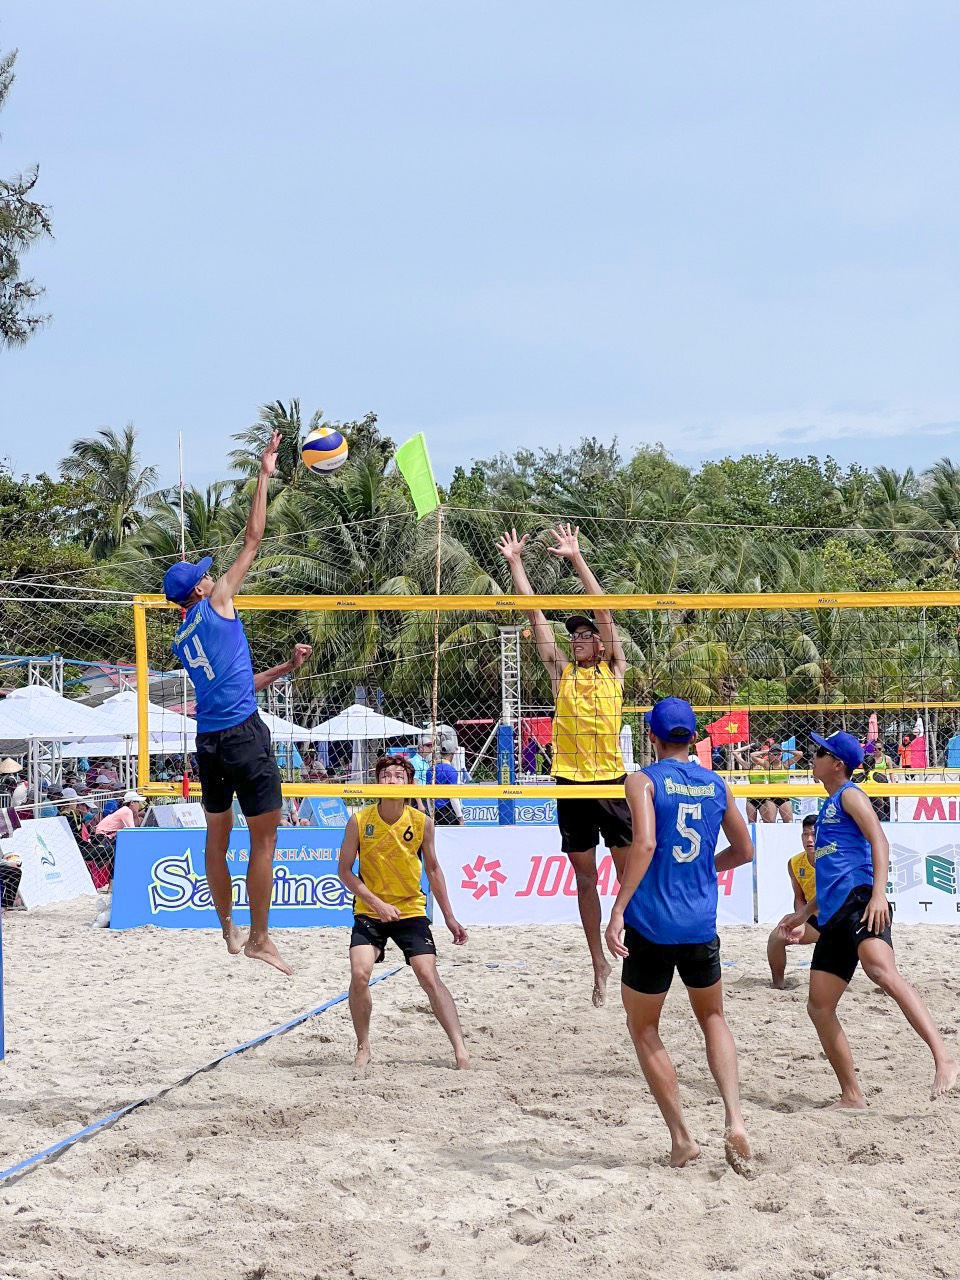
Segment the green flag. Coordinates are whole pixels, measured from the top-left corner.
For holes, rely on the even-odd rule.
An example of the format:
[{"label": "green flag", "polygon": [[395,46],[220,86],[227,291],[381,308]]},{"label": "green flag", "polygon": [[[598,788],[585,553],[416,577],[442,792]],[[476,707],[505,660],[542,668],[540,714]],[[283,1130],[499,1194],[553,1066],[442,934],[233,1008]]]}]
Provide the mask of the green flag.
[{"label": "green flag", "polygon": [[422,519],[440,506],[440,500],[423,432],[419,433],[399,447],[396,452],[395,461],[408,486],[416,508],[418,519]]}]

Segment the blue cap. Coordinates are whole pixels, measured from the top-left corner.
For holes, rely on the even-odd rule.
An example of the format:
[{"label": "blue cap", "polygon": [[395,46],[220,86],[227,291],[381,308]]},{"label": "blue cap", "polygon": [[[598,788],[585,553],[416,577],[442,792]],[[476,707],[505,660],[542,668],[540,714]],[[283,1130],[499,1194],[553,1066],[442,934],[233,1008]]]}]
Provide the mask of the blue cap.
[{"label": "blue cap", "polygon": [[667,697],[657,702],[649,713],[645,713],[645,722],[657,738],[668,742],[689,743],[696,735],[696,717],[691,706],[686,700],[675,697]]},{"label": "blue cap", "polygon": [[188,598],[197,584],[209,571],[213,562],[212,556],[204,557],[195,565],[185,561],[176,563],[167,570],[163,579],[163,589],[166,597],[170,602],[179,603]]},{"label": "blue cap", "polygon": [[858,739],[850,733],[839,731],[825,738],[815,733],[810,734],[811,740],[831,754],[839,759],[852,770],[860,766],[864,758],[864,750]]}]

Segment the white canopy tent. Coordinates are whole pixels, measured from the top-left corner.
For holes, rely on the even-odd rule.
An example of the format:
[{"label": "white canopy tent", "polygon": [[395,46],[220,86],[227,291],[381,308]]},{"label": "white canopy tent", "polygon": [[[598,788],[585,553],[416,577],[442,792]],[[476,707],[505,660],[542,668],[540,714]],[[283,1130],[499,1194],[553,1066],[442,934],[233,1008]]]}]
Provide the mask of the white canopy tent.
[{"label": "white canopy tent", "polygon": [[105,727],[98,710],[62,696],[49,687],[42,685],[31,685],[10,691],[0,703],[0,739],[22,742],[36,739],[53,742],[75,740],[86,736],[103,735]]},{"label": "white canopy tent", "polygon": [[286,741],[291,742],[301,742],[310,741],[315,735],[313,731],[280,716],[272,714],[260,708],[259,713],[260,717],[270,730],[275,743]]},{"label": "white canopy tent", "polygon": [[362,778],[366,771],[367,744],[372,741],[384,741],[391,738],[420,737],[425,731],[420,727],[385,716],[362,704],[354,704],[331,719],[315,726],[310,732],[311,739],[319,741],[349,741],[353,744],[351,767],[351,777]]},{"label": "white canopy tent", "polygon": [[381,714],[362,704],[354,704],[331,719],[315,726],[310,732],[310,739],[330,741],[383,740],[387,738],[421,736],[425,731],[419,726],[406,723]]},{"label": "white canopy tent", "polygon": [[42,774],[49,771],[53,777],[59,776],[62,744],[86,737],[103,735],[104,727],[97,711],[78,702],[64,697],[45,685],[33,684],[10,691],[0,703],[0,751],[19,751],[26,745],[28,758],[28,785],[34,793],[39,786]]}]

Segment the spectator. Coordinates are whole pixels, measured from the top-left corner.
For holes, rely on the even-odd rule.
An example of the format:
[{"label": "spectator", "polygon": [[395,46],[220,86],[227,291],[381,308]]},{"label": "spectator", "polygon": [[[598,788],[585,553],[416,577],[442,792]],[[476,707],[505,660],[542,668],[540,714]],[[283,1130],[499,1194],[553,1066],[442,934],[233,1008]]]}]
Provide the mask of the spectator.
[{"label": "spectator", "polygon": [[[65,787],[63,793],[63,802],[61,806],[61,815],[67,820],[77,845],[81,846],[89,840],[89,833],[85,824],[85,816],[80,810],[79,798],[74,787]],[[89,810],[89,805],[84,806]]]},{"label": "spectator", "polygon": [[[460,781],[459,773],[452,761],[458,745],[456,735],[453,730],[445,726],[438,726],[437,739],[440,755],[440,762],[429,767],[425,776],[428,784],[455,785]],[[434,821],[436,825],[464,825],[462,805],[458,798],[439,798],[434,803]],[[421,748],[425,755],[433,756],[435,740],[430,737],[422,739]]]},{"label": "spectator", "polygon": [[133,790],[126,792],[123,797],[123,805],[117,806],[115,801],[108,801],[104,806],[104,815],[95,828],[94,835],[89,842],[90,860],[93,865],[90,870],[96,888],[102,888],[113,879],[116,835],[120,830],[134,828],[142,822],[142,807],[147,802]]},{"label": "spectator", "polygon": [[114,806],[113,811],[107,812],[108,806],[104,806],[104,816],[96,826],[95,833],[100,836],[114,836],[122,829],[135,827],[140,825],[146,800],[133,790],[124,793],[122,806]]},{"label": "spectator", "polygon": [[910,762],[912,741],[908,733],[903,733],[898,749],[898,754],[900,767],[904,769],[910,767]]},{"label": "spectator", "polygon": [[[884,784],[889,782],[889,775],[883,771],[883,766],[879,764],[875,755],[865,755],[860,780]],[[891,819],[891,796],[870,796],[870,802],[880,821],[888,823]]]},{"label": "spectator", "polygon": [[21,775],[16,783],[11,799],[11,806],[17,810],[26,804],[28,795],[28,786],[26,781]]},{"label": "spectator", "polygon": [[[36,808],[36,816],[41,818],[54,817],[58,816],[59,811],[52,798],[45,798],[41,792],[34,792],[29,802]],[[60,793],[59,788],[56,788],[54,793],[57,798]],[[33,816],[32,812],[29,816]]]}]

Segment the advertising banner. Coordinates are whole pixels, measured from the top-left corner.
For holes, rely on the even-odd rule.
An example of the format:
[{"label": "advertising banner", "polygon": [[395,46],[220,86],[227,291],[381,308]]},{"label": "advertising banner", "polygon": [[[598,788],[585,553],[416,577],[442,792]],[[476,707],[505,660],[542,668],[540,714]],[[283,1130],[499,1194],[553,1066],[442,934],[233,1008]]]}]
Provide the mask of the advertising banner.
[{"label": "advertising banner", "polygon": [[15,853],[20,857],[22,869],[19,891],[22,901],[28,909],[71,899],[96,892],[67,820],[62,817],[50,817],[26,821],[7,838],[0,841],[3,852]]},{"label": "advertising banner", "polygon": [[[957,883],[960,878],[960,824],[898,822],[882,825],[890,845],[890,876],[886,893],[893,907],[894,922],[913,923],[960,924],[960,896]],[[756,828],[756,854],[758,918],[760,923],[773,925],[792,910],[793,900],[786,863],[801,848],[800,825],[758,824]]]},{"label": "advertising banner", "polygon": [[896,797],[894,802],[898,821],[902,823],[927,822],[941,822],[956,823],[960,822],[960,796],[922,796],[918,797]]},{"label": "advertising banner", "polygon": [[[123,830],[118,834],[110,928],[124,929],[148,924],[166,928],[218,928],[219,924],[205,877],[205,828],[185,830],[141,829]],[[351,924],[352,900],[336,874],[343,829],[282,828],[278,831],[270,921],[275,928]],[[239,926],[250,923],[245,881],[249,856],[249,830],[235,826],[227,856],[233,884],[234,918]]]},{"label": "advertising banner", "polygon": [[[497,828],[496,832],[470,828],[442,830],[438,835],[437,848],[454,912],[463,925],[552,924],[580,924],[575,876],[568,857],[561,851],[558,827]],[[719,877],[719,924],[753,924],[753,868],[747,866]],[[619,886],[611,855],[602,847],[598,852],[598,889],[604,921],[608,915]]]}]

